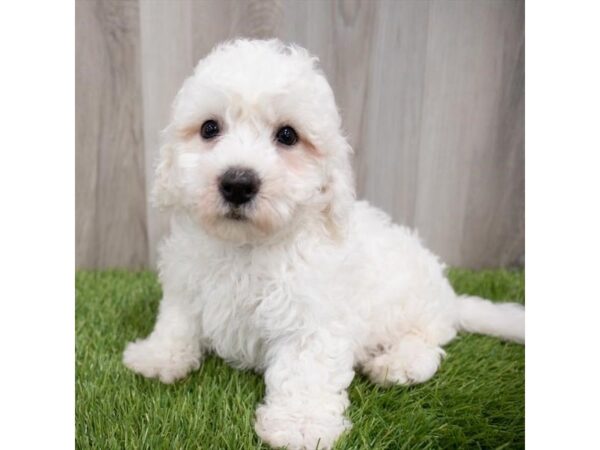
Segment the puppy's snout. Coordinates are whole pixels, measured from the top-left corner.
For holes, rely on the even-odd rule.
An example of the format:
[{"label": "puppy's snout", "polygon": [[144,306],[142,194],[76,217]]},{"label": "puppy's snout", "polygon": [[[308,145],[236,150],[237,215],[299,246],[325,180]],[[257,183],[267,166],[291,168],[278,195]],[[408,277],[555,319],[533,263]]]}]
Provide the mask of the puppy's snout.
[{"label": "puppy's snout", "polygon": [[231,168],[222,175],[219,182],[219,190],[224,199],[235,206],[239,206],[252,200],[258,192],[260,187],[260,180],[256,172],[250,169],[242,168]]}]

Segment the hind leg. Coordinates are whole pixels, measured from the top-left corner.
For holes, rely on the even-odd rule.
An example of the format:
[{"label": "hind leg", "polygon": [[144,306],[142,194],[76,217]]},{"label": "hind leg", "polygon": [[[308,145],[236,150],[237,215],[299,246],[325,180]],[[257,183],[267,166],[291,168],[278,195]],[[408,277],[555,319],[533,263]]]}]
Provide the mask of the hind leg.
[{"label": "hind leg", "polygon": [[417,335],[407,334],[394,344],[386,346],[379,346],[376,350],[369,352],[370,356],[361,364],[363,373],[369,377],[373,382],[386,386],[394,384],[408,385],[420,383],[427,381],[435,374],[445,353],[441,347],[430,344]]}]

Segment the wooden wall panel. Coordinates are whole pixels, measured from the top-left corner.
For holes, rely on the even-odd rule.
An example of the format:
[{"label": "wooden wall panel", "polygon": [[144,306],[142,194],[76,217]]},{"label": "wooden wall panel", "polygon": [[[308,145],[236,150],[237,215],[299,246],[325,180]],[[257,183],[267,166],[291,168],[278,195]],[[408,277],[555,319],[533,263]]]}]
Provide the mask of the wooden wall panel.
[{"label": "wooden wall panel", "polygon": [[[350,141],[354,148],[358,193],[391,214],[396,221],[418,228],[426,244],[453,266],[484,267],[522,264],[524,258],[524,39],[523,2],[518,0],[371,0],[304,1],[300,0],[139,0],[139,27],[141,59],[134,56],[119,70],[131,74],[130,89],[139,89],[140,70],[143,99],[143,132],[145,143],[145,192],[151,188],[154,162],[159,146],[159,131],[167,125],[172,98],[193,67],[217,42],[238,37],[278,38],[300,44],[319,56],[324,72],[332,84]],[[90,154],[78,164],[78,254],[99,254],[95,222],[98,198],[95,179],[96,167],[102,165],[102,154],[86,150]],[[111,32],[102,26],[86,27],[86,45],[103,49],[86,58],[104,67],[117,57],[106,52],[125,51],[123,46],[113,50],[97,43],[107,39],[96,34]],[[148,247],[146,263],[154,267],[156,243],[168,228],[166,219],[152,208],[147,209]],[[77,129],[87,142],[94,142],[107,131],[86,120]],[[102,11],[114,3],[107,2],[101,7],[87,8],[78,20],[102,22]],[[78,100],[78,108],[87,109],[96,104],[91,100]],[[111,88],[107,82],[93,85],[98,92]],[[136,1],[119,6],[130,12],[136,8]]]},{"label": "wooden wall panel", "polygon": [[367,74],[367,100],[361,112],[363,116],[361,131],[362,139],[356,150],[355,168],[357,173],[357,185],[359,194],[393,215],[395,221],[414,227],[419,151],[421,138],[422,104],[425,81],[429,12],[429,3],[420,1],[398,2],[392,0],[381,4],[376,16],[369,68]]},{"label": "wooden wall panel", "polygon": [[148,242],[146,228],[146,202],[144,154],[142,130],[142,107],[139,46],[140,40],[137,0],[106,0],[102,1],[78,0],[76,6],[76,260],[77,267],[142,267],[148,264]]},{"label": "wooden wall panel", "polygon": [[[519,45],[523,41],[522,18],[522,5],[515,2],[478,2],[462,1],[433,1],[430,5],[420,140],[418,151],[418,174],[414,225],[418,228],[427,244],[438,252],[449,264],[476,267],[513,263],[518,259],[513,240],[522,228],[522,199],[524,191],[512,187],[521,183],[523,174],[517,170],[510,172],[511,182],[499,184],[503,177],[492,179],[490,173],[499,174],[506,169],[504,164],[499,164],[503,158],[518,158],[510,153],[523,154],[523,141],[514,140],[512,148],[497,137],[524,132],[523,128],[513,126],[522,121],[523,83],[512,85],[502,73],[524,69],[517,66]],[[496,220],[513,208],[512,232],[504,234],[501,245],[497,245],[493,254],[482,254],[479,249],[490,246],[487,241],[499,236]],[[514,102],[510,110],[501,110],[509,104],[501,99],[512,90]],[[515,123],[504,122],[509,128],[500,128],[500,118],[515,114]],[[508,209],[501,212],[500,201]],[[478,209],[484,203],[488,205],[483,209]]]}]

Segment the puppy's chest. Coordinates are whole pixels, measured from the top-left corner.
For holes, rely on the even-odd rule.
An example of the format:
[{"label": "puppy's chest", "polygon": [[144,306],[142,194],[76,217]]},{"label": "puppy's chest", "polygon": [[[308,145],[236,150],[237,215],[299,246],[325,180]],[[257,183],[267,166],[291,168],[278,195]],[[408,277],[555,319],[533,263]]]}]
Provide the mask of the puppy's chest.
[{"label": "puppy's chest", "polygon": [[264,360],[266,338],[273,336],[278,313],[276,309],[292,301],[288,294],[290,289],[278,274],[276,268],[249,263],[245,265],[243,260],[233,261],[222,261],[211,266],[209,271],[205,274],[202,284],[202,316],[203,333],[213,350],[221,357],[237,367],[262,369]]}]

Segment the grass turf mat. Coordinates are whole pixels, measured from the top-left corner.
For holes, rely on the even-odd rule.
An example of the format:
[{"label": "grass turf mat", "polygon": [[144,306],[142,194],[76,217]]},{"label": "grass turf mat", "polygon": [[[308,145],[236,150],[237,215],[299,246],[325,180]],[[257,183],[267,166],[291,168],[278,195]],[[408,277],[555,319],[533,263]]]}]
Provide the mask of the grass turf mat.
[{"label": "grass turf mat", "polygon": [[[152,272],[101,271],[81,271],[76,274],[76,449],[249,449],[262,448],[253,430],[253,411],[265,392],[260,375],[231,369],[216,357],[208,357],[199,370],[176,384],[166,385],[134,375],[121,364],[121,355],[127,341],[146,336],[152,330],[162,289]],[[511,449],[524,447],[524,347],[485,336],[461,335],[445,348],[448,355],[433,379],[418,386],[383,388],[376,386],[360,375],[355,378],[349,390],[351,405],[348,412],[354,427],[337,442],[336,449],[455,449],[471,448]],[[524,302],[524,271],[472,271],[452,269],[448,275],[457,292],[478,295],[492,299]]]}]

